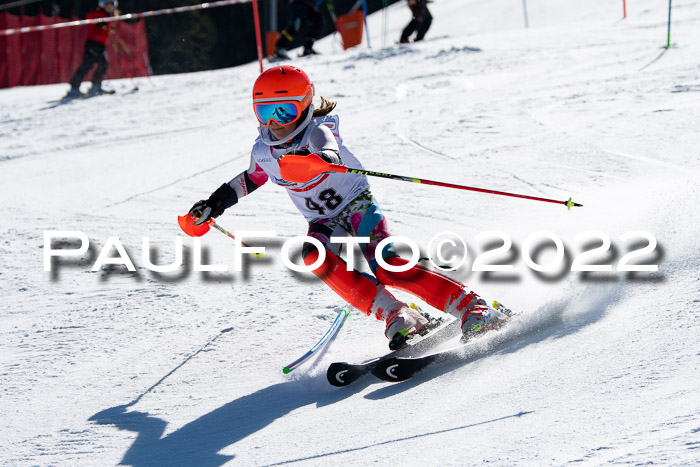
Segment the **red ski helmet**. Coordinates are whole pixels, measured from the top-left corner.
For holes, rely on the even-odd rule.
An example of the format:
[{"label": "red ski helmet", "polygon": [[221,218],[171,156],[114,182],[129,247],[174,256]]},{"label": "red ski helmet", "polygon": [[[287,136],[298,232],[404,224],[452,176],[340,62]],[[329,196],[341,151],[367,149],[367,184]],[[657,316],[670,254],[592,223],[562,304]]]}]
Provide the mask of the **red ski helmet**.
[{"label": "red ski helmet", "polygon": [[264,71],[257,79],[253,88],[253,106],[256,117],[262,126],[267,126],[273,121],[284,127],[298,121],[311,106],[314,95],[314,85],[304,71],[294,66],[277,66]]}]

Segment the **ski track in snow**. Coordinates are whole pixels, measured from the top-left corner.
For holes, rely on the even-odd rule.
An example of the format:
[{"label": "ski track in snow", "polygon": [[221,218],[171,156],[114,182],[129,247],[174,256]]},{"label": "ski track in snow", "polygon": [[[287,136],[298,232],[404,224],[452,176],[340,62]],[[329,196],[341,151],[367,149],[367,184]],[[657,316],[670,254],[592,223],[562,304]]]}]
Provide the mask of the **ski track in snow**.
[{"label": "ski track in snow", "polygon": [[[311,275],[287,271],[278,256],[283,241],[308,229],[282,190],[267,184],[217,220],[229,230],[275,230],[277,239],[249,239],[269,249],[261,260],[247,260],[247,273],[196,273],[193,242],[180,233],[175,217],[248,166],[248,152],[258,131],[250,107],[250,88],[258,73],[258,63],[223,70],[152,78],[138,93],[125,94],[134,84],[126,80],[106,83],[119,93],[49,108],[46,103],[66,92],[65,84],[0,90],[0,196],[8,207],[0,230],[0,435],[0,465],[356,465],[402,463],[413,465],[697,464],[700,435],[698,238],[700,82],[700,3],[689,0],[674,2],[672,47],[665,51],[667,5],[649,0],[628,3],[628,18],[622,21],[619,3],[541,0],[528,2],[530,29],[523,29],[521,8],[505,1],[443,0],[430,4],[435,22],[424,43],[380,47],[381,12],[368,18],[374,44],[341,52],[334,36],[317,43],[322,55],[296,60],[313,78],[318,93],[337,101],[343,139],[367,169],[564,200],[570,196],[585,206],[569,212],[558,206],[380,179],[370,180],[393,233],[413,238],[424,248],[435,233],[452,230],[467,240],[470,258],[453,276],[489,300],[497,299],[522,313],[505,328],[463,347],[460,357],[430,368],[401,384],[384,384],[369,376],[342,390],[328,386],[324,372],[331,361],[358,362],[387,352],[382,323],[354,311],[331,346],[287,376],[280,369],[309,349],[331,325],[342,302]],[[591,259],[592,264],[617,265],[623,255],[645,242],[620,240],[623,233],[642,229],[656,236],[658,247],[637,261],[660,264],[658,273],[573,273],[566,270],[576,256],[601,244],[581,245],[575,235],[592,229],[609,235],[613,247]],[[538,229],[555,232],[567,247],[564,268],[551,274],[533,273],[521,258],[524,240]],[[83,257],[53,261],[54,272],[43,272],[45,230],[78,230],[90,237],[90,249]],[[512,251],[495,261],[514,263],[513,273],[479,273],[469,270],[475,256],[490,246],[473,238],[486,230],[501,230],[513,238]],[[90,271],[104,244],[114,235],[120,239],[138,271],[113,265]],[[204,264],[233,265],[232,241],[217,232],[203,236]],[[145,269],[141,237],[150,237],[150,259],[158,265],[175,261],[175,236],[183,236],[183,266],[173,273],[155,273]],[[404,2],[388,8],[389,37],[393,42],[410,17]],[[55,240],[55,248],[77,248],[75,240]],[[538,260],[546,263],[553,249],[544,247]],[[397,291],[402,299],[423,303]]]}]

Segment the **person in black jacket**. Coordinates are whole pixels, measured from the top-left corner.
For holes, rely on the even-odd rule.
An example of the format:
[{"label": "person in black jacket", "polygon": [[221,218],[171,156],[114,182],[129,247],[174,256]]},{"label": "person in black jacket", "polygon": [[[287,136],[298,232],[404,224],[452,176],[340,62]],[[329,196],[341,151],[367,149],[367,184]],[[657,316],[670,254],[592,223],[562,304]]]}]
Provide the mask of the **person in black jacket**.
[{"label": "person in black jacket", "polygon": [[408,0],[408,5],[411,10],[413,17],[409,24],[403,30],[400,40],[401,43],[409,43],[409,37],[416,31],[416,36],[414,41],[421,41],[430,27],[432,20],[432,16],[427,7],[428,0]]},{"label": "person in black jacket", "polygon": [[324,24],[324,19],[320,11],[319,7],[326,0],[290,0],[290,9],[288,25],[280,32],[280,37],[276,43],[275,50],[275,56],[280,59],[290,59],[287,52],[289,45],[293,42],[295,37],[301,30],[303,25],[306,24],[306,35],[302,56],[315,54],[317,53],[313,48],[314,41],[319,38],[323,30]]}]

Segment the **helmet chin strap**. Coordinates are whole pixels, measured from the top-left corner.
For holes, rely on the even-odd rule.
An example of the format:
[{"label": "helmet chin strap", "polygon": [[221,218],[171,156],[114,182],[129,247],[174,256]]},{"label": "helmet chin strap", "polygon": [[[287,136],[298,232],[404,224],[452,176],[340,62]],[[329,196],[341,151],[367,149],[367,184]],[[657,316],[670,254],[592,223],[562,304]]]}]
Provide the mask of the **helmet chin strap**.
[{"label": "helmet chin strap", "polygon": [[[307,115],[306,117],[293,132],[286,136],[284,141],[278,140],[270,140],[266,139],[265,134],[265,127],[262,125],[259,126],[259,131],[261,139],[264,144],[268,146],[275,146],[283,144],[288,141],[292,140],[296,136],[306,129],[308,125],[313,117],[313,113],[314,109],[313,105],[309,105]],[[272,137],[274,136],[270,133],[269,127],[267,133]]]}]

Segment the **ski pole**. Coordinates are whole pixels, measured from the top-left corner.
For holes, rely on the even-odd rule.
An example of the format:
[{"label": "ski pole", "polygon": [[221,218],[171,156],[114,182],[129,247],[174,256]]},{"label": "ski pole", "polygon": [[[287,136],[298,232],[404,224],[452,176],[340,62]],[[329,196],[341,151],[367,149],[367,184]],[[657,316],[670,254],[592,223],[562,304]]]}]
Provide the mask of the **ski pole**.
[{"label": "ski pole", "polygon": [[334,1],[332,0],[326,0],[326,6],[330,16],[334,24],[334,26],[338,18],[336,12],[335,13]]},{"label": "ski pole", "polygon": [[[206,223],[211,225],[216,229],[225,235],[234,240],[236,240],[233,234],[232,234],[215,222],[216,221],[212,218]],[[253,253],[253,257],[257,258],[261,258],[263,255],[263,253]],[[241,245],[245,247],[249,247],[251,246],[245,243],[246,242],[241,241]]]},{"label": "ski pole", "polygon": [[327,172],[348,173],[365,175],[423,184],[498,195],[565,205],[569,210],[573,207],[582,207],[581,203],[574,203],[570,197],[567,201],[560,201],[551,199],[518,194],[435,181],[424,179],[397,175],[360,169],[356,169],[326,162],[316,154],[308,155],[286,155],[279,158],[280,175],[286,182],[305,183],[317,176]]},{"label": "ski pole", "polygon": [[139,69],[148,80],[151,85],[154,85],[150,78],[148,71],[144,69],[144,68],[135,57],[124,41],[120,38],[117,39],[119,43],[122,48],[132,60],[133,62]]},{"label": "ski pole", "polygon": [[131,82],[134,87],[134,90],[138,90],[138,87],[134,80],[133,74],[131,72],[127,64],[112,38],[110,37],[109,41],[115,53],[118,57],[120,61],[122,69],[125,71]]},{"label": "ski pole", "polygon": [[[195,212],[182,216],[178,216],[178,223],[184,233],[192,237],[200,237],[209,231],[211,226],[230,238],[236,240],[234,236],[224,228],[217,224],[213,218],[208,220],[208,221],[198,225],[194,223],[199,217]],[[254,258],[261,258],[264,253],[253,253]],[[249,245],[242,241],[241,240],[241,245],[245,247],[251,247]]]}]

